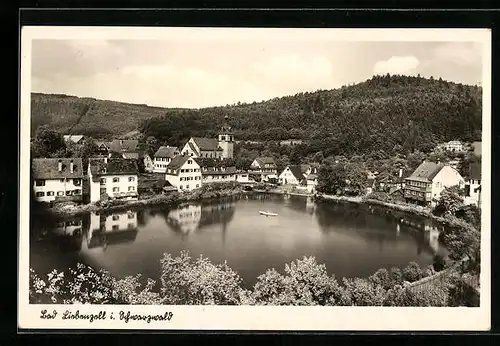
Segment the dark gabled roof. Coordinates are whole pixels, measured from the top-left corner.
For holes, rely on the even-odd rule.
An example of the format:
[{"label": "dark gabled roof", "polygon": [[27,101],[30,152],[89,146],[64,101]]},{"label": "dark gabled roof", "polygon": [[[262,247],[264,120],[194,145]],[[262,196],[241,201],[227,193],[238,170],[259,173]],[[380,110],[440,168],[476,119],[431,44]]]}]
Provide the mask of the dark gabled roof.
[{"label": "dark gabled roof", "polygon": [[[37,158],[32,160],[33,179],[51,179],[74,178],[83,178],[84,175],[82,159],[80,158]],[[62,164],[62,170],[63,171],[59,172],[58,167],[59,159]],[[70,162],[73,161],[73,173],[71,173],[70,168]]]},{"label": "dark gabled roof", "polygon": [[259,157],[255,159],[262,168],[263,166],[264,168],[265,164],[270,164],[274,166],[276,166],[276,164],[273,158],[271,157]]},{"label": "dark gabled roof", "polygon": [[425,161],[417,167],[417,169],[406,179],[423,181],[430,182],[438,174],[445,165],[441,163],[438,164],[434,162],[429,161]]},{"label": "dark gabled roof", "polygon": [[[187,155],[181,155],[174,157],[171,161],[167,166],[167,174],[171,174],[178,175],[178,171],[185,163],[188,159],[192,159],[196,162],[191,156]],[[174,170],[175,173],[168,173],[168,169]]]},{"label": "dark gabled roof", "polygon": [[171,158],[175,157],[179,152],[178,148],[177,147],[165,146],[161,146],[156,152],[153,157]]},{"label": "dark gabled roof", "polygon": [[114,140],[110,143],[109,148],[110,151],[121,152],[134,152],[138,150],[138,144],[139,144],[138,140],[132,140],[122,139],[124,140],[119,139],[118,140]]},{"label": "dark gabled roof", "polygon": [[480,180],[481,180],[481,164],[479,163],[471,163],[469,167],[469,179]]},{"label": "dark gabled roof", "polygon": [[201,155],[200,154],[197,148],[190,142],[188,142],[188,145],[191,150],[192,151],[196,153],[197,155]]},{"label": "dark gabled roof", "polygon": [[91,172],[93,176],[111,175],[132,174],[138,174],[138,168],[135,160],[126,159],[122,158],[90,158],[89,161]]},{"label": "dark gabled roof", "polygon": [[[305,178],[302,172],[301,167],[300,165],[291,165],[287,167],[299,182],[300,181]],[[286,171],[286,168],[285,169]]]},{"label": "dark gabled roof", "polygon": [[212,167],[204,169],[202,169],[202,175],[220,175],[235,174],[237,171],[235,166],[231,166],[229,167],[225,167],[225,169],[223,171],[220,167],[218,168]]},{"label": "dark gabled roof", "polygon": [[193,140],[196,144],[200,150],[207,151],[222,151],[222,148],[220,148],[217,139],[210,138],[196,137],[192,137]]}]

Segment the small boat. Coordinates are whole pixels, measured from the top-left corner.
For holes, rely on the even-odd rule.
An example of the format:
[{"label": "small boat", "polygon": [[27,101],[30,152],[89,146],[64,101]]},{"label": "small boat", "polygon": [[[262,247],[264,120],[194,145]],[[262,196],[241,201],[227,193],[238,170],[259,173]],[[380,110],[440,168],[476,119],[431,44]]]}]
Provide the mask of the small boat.
[{"label": "small boat", "polygon": [[269,216],[275,216],[279,215],[277,213],[273,213],[268,211],[260,211],[258,212],[262,215]]}]

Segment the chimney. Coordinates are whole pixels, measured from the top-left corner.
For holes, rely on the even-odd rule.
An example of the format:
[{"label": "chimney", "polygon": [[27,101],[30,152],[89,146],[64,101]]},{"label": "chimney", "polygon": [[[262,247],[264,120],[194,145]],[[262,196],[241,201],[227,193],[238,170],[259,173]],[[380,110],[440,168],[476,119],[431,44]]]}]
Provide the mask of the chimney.
[{"label": "chimney", "polygon": [[74,164],[72,159],[70,162],[70,173],[73,173],[74,171]]},{"label": "chimney", "polygon": [[58,161],[58,171],[61,172],[62,172],[62,161],[60,158]]}]

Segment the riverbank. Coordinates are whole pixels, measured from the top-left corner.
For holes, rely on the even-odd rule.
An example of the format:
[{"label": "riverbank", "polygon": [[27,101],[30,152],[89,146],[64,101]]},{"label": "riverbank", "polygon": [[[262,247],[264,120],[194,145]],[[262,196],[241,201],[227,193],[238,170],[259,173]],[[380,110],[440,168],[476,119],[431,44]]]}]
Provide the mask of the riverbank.
[{"label": "riverbank", "polygon": [[149,206],[157,206],[174,207],[186,203],[215,200],[215,199],[235,197],[245,192],[239,184],[225,183],[214,183],[205,185],[200,189],[187,192],[174,192],[157,195],[146,195],[137,200],[127,201],[110,200],[82,205],[66,204],[57,205],[52,208],[40,208],[32,214],[40,214],[49,213],[57,217],[62,217],[77,216],[93,212],[114,212],[138,209]]}]

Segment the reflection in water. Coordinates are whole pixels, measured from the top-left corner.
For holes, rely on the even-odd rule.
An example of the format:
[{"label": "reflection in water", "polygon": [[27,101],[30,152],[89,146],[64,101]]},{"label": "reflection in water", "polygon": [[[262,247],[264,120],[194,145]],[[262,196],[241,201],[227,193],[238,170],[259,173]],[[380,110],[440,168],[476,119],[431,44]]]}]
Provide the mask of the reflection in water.
[{"label": "reflection in water", "polygon": [[137,215],[138,213],[134,211],[115,213],[109,215],[96,213],[94,212],[90,214],[90,222],[89,227],[86,233],[86,240],[87,248],[90,249],[101,247],[104,251],[111,245],[134,242],[137,236],[138,219]]},{"label": "reflection in water", "polygon": [[[406,266],[410,260],[426,266],[432,262],[433,255],[443,249],[439,244],[439,234],[442,228],[424,220],[378,207],[344,203],[330,203],[316,202],[305,197],[272,195],[246,195],[240,199],[230,199],[207,203],[184,205],[174,209],[157,206],[138,211],[100,214],[91,213],[79,218],[49,221],[43,220],[32,220],[34,227],[39,230],[42,238],[49,239],[60,248],[67,252],[72,250],[72,260],[77,257],[84,262],[107,269],[118,276],[141,274],[158,280],[159,260],[165,252],[177,256],[181,250],[189,250],[193,258],[201,254],[217,264],[225,261],[243,277],[246,285],[253,285],[258,275],[273,267],[279,270],[286,264],[305,256],[315,256],[319,263],[324,263],[329,272],[338,276],[361,276],[370,275],[381,267]],[[48,263],[48,255],[56,252],[53,247],[39,253],[34,261],[46,261],[47,268],[54,268],[53,263]],[[259,216],[259,210],[275,211],[279,216],[270,218]],[[128,244],[125,246],[112,246],[116,244]]]},{"label": "reflection in water", "polygon": [[220,224],[222,240],[225,241],[226,237],[228,224],[232,219],[234,215],[236,203],[233,199],[230,201],[226,201],[201,205],[189,205],[173,210],[169,211],[165,219],[168,225],[172,227],[174,231],[181,233],[183,235],[187,235],[196,231],[199,231],[206,227],[216,224]]}]

